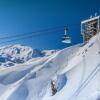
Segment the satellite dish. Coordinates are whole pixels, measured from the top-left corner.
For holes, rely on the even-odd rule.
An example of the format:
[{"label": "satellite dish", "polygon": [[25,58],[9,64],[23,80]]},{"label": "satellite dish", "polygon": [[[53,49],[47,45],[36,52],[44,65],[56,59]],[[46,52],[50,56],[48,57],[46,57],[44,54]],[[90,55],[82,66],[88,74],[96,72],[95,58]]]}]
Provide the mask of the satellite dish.
[{"label": "satellite dish", "polygon": [[71,43],[71,38],[68,34],[68,32],[67,34],[68,30],[65,26],[64,34],[63,38],[62,43],[67,43],[67,44]]}]

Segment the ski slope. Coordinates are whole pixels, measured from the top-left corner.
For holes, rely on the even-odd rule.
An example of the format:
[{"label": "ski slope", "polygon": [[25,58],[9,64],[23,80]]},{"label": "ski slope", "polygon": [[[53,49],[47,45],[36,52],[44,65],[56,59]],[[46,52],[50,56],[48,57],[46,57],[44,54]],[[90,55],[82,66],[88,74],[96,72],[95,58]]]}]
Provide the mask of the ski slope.
[{"label": "ski slope", "polygon": [[[77,45],[57,51],[56,53],[48,53],[52,55],[39,58],[35,59],[37,60],[32,59],[22,64],[16,65],[12,67],[2,68],[0,70],[0,100],[99,100],[100,98],[100,50],[100,33],[99,33],[90,40],[86,45],[82,46],[80,45],[82,44]],[[57,88],[57,93],[53,96],[52,97],[51,84],[51,80],[54,80]]]},{"label": "ski slope", "polygon": [[65,77],[66,75],[68,81],[67,82],[66,84],[61,91],[58,92],[55,96],[51,97],[49,97],[48,93],[44,98],[43,100],[99,100],[100,98],[100,76],[99,78],[100,74],[100,34],[97,34],[99,35],[93,37],[89,42],[90,43],[88,43],[79,49],[79,50],[74,57],[70,60],[68,65],[66,65],[66,67],[61,70],[59,74],[65,74]]}]

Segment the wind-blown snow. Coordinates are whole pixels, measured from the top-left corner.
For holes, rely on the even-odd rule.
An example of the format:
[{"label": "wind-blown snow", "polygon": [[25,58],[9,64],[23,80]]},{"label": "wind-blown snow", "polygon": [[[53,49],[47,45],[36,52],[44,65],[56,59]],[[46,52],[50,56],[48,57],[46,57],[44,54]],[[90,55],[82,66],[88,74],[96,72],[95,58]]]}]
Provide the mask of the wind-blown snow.
[{"label": "wind-blown snow", "polygon": [[[100,34],[98,34],[92,38],[88,43],[82,46],[80,45],[82,44],[77,45],[57,51],[41,51],[43,52],[38,51],[38,55],[42,55],[40,57],[34,54],[34,57],[38,57],[34,60],[33,58],[24,63],[19,64],[12,67],[1,68],[0,71],[0,100],[99,100],[100,98]],[[56,94],[52,96],[51,84],[51,80],[53,80],[57,89],[57,93]],[[32,51],[33,52],[34,51],[30,48],[26,54],[30,52]],[[30,53],[31,56],[28,57],[33,57],[33,55]],[[5,50],[7,49],[1,48]],[[23,54],[21,54],[21,58]],[[8,51],[9,50],[5,51],[8,52]],[[11,46],[10,49],[11,51]]]}]

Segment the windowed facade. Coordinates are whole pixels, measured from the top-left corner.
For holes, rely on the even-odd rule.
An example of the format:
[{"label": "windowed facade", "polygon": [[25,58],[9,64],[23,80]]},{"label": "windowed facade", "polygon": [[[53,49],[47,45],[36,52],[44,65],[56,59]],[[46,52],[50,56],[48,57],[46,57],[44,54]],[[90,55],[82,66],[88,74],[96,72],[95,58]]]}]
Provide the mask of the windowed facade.
[{"label": "windowed facade", "polygon": [[87,20],[81,22],[81,33],[83,36],[84,43],[87,43],[90,39],[92,37],[97,34],[100,30],[100,16],[96,16],[96,17],[91,18]]}]

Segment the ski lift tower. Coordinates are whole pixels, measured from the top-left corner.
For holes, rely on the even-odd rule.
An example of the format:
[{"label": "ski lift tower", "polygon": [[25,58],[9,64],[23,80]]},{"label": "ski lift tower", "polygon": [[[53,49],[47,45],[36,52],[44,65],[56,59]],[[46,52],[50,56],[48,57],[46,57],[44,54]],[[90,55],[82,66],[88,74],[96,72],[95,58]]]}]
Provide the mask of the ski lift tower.
[{"label": "ski lift tower", "polygon": [[87,43],[92,37],[98,33],[99,33],[100,29],[100,16],[96,16],[95,14],[95,17],[92,17],[91,15],[90,19],[85,20],[81,22],[81,35],[82,33],[84,43]]}]

